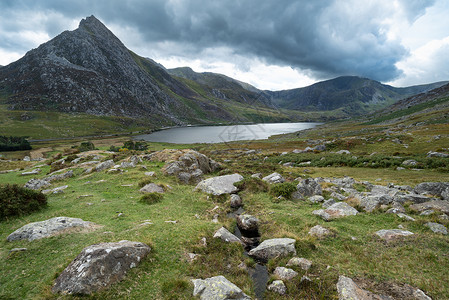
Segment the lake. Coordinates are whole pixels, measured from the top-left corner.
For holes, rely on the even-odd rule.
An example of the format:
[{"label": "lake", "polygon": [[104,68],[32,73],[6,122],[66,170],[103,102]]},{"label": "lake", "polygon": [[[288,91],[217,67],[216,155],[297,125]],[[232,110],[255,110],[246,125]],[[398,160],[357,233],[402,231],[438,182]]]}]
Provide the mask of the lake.
[{"label": "lake", "polygon": [[274,135],[294,132],[312,128],[323,123],[305,122],[300,123],[266,123],[247,125],[208,126],[188,127],[171,128],[159,131],[153,133],[136,136],[135,139],[156,142],[162,142],[183,144],[198,143],[218,143],[245,140],[257,140],[266,139],[270,136]]}]

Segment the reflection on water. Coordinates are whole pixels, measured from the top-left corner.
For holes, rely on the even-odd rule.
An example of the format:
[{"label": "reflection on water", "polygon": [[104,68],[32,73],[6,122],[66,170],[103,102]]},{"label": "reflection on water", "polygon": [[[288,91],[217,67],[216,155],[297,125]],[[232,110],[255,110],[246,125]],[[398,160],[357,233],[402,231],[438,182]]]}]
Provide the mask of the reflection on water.
[{"label": "reflection on water", "polygon": [[312,128],[322,123],[303,122],[301,123],[268,123],[248,125],[211,126],[191,127],[174,128],[163,130],[149,134],[141,135],[134,137],[138,139],[155,142],[182,143],[217,143],[244,140],[256,140],[265,139],[272,135],[294,132]]}]

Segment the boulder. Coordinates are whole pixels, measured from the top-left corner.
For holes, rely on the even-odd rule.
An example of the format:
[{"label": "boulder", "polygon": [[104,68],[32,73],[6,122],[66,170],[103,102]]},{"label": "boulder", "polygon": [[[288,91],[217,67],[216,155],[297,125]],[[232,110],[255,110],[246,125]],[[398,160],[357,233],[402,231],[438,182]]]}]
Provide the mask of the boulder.
[{"label": "boulder", "polygon": [[377,295],[372,293],[368,291],[362,289],[350,278],[343,276],[339,276],[339,279],[337,283],[337,289],[339,296],[339,300],[384,300],[391,299],[393,298]]},{"label": "boulder", "polygon": [[434,157],[446,158],[449,158],[449,154],[438,152],[429,151],[427,154],[428,159],[429,158]]},{"label": "boulder", "polygon": [[163,193],[165,192],[163,188],[160,186],[154,183],[150,183],[146,185],[139,190],[142,193],[155,193],[153,192],[159,193]]},{"label": "boulder", "polygon": [[129,269],[136,267],[148,254],[151,250],[149,246],[143,243],[124,240],[116,243],[105,243],[92,245],[85,248],[81,252],[56,279],[52,289],[52,293],[75,294],[89,294],[107,288],[111,285],[123,279]]},{"label": "boulder", "polygon": [[62,174],[55,174],[45,178],[43,179],[48,182],[63,180],[69,178],[74,176],[72,175],[74,175],[72,170],[69,171]]},{"label": "boulder", "polygon": [[21,176],[34,175],[36,175],[40,173],[41,171],[42,170],[38,168],[36,169],[35,169],[31,171],[21,173]]},{"label": "boulder", "polygon": [[101,163],[96,166],[95,169],[96,172],[100,172],[113,167],[114,166],[114,162],[112,159]]},{"label": "boulder", "polygon": [[332,236],[333,234],[329,229],[325,228],[320,225],[316,225],[309,230],[309,235],[317,237],[319,239],[323,239],[329,236]]},{"label": "boulder", "polygon": [[430,209],[440,210],[442,212],[448,214],[449,212],[449,201],[441,200],[432,200],[430,201],[418,204],[414,204],[410,206],[410,209],[421,212],[422,211]]},{"label": "boulder", "polygon": [[235,194],[231,194],[230,199],[230,204],[231,208],[238,208],[242,206],[242,200],[239,195]]},{"label": "boulder", "polygon": [[291,269],[283,267],[276,267],[273,273],[275,275],[279,278],[279,279],[288,281],[296,277],[298,274],[297,272]]},{"label": "boulder", "polygon": [[413,233],[409,231],[398,229],[391,229],[387,230],[383,229],[385,230],[380,230],[375,233],[378,236],[383,239],[387,241],[391,241],[402,237],[413,235]]},{"label": "boulder", "polygon": [[449,182],[425,182],[418,184],[414,189],[415,193],[422,194],[427,194],[436,196],[441,197],[445,200],[449,200]]},{"label": "boulder", "polygon": [[358,211],[354,208],[349,205],[345,202],[338,202],[325,209],[324,209],[313,211],[313,214],[319,216],[325,220],[326,221],[330,221],[334,219],[340,218],[348,216],[352,216],[358,214]]},{"label": "boulder", "polygon": [[401,195],[396,196],[394,199],[395,202],[400,203],[411,202],[416,204],[417,203],[422,203],[427,202],[432,199],[430,198],[422,195],[410,193],[409,194]]},{"label": "boulder", "polygon": [[282,183],[286,180],[278,173],[276,172],[273,173],[267,176],[262,178],[262,180],[268,182],[269,184]]},{"label": "boulder", "polygon": [[238,191],[238,188],[234,186],[234,182],[235,183],[242,180],[243,176],[236,174],[232,174],[230,175],[226,175],[215,177],[210,178],[199,182],[195,189],[197,190],[200,189],[205,192],[211,194],[215,195],[230,194]]},{"label": "boulder", "polygon": [[283,281],[281,280],[274,280],[267,288],[268,290],[276,293],[280,295],[285,295],[287,291],[287,289]]},{"label": "boulder", "polygon": [[329,199],[323,202],[322,206],[323,208],[327,208],[331,206],[337,202],[335,200],[331,198],[332,199]]},{"label": "boulder", "polygon": [[194,297],[198,297],[203,300],[225,300],[229,299],[246,300],[251,298],[245,294],[242,290],[223,276],[217,276],[209,278],[203,280],[201,279],[193,279],[194,288],[193,295]]},{"label": "boulder", "polygon": [[310,197],[309,198],[308,200],[313,203],[317,203],[324,202],[324,197],[319,195],[315,195]]},{"label": "boulder", "polygon": [[297,266],[304,270],[309,270],[312,265],[312,261],[308,260],[304,258],[293,257],[288,261],[287,266]]},{"label": "boulder", "polygon": [[219,238],[224,241],[227,242],[237,242],[243,244],[243,243],[240,239],[230,232],[224,227],[221,227],[221,228],[217,230],[213,237],[215,238]]},{"label": "boulder", "polygon": [[261,260],[265,261],[272,258],[277,257],[281,257],[291,255],[296,255],[295,240],[290,238],[274,238],[276,239],[271,239],[263,241],[260,245],[253,249],[249,251],[249,255]]},{"label": "boulder", "polygon": [[67,190],[68,186],[69,185],[65,185],[63,186],[57,187],[53,189],[43,190],[42,193],[45,194],[54,194],[63,193],[66,188]]},{"label": "boulder", "polygon": [[34,190],[38,190],[44,187],[46,187],[50,185],[51,184],[47,181],[42,179],[34,179],[34,178],[30,180],[23,186],[26,188]]},{"label": "boulder", "polygon": [[406,160],[402,162],[402,165],[410,167],[411,166],[417,166],[418,164],[419,163],[415,160]]},{"label": "boulder", "polygon": [[27,239],[29,241],[31,241],[63,233],[68,230],[73,229],[94,229],[99,226],[90,222],[84,221],[78,218],[60,217],[56,217],[48,220],[38,222],[30,223],[18,229],[9,235],[6,240],[11,241]]},{"label": "boulder", "polygon": [[447,229],[444,225],[437,223],[431,222],[429,222],[424,225],[428,227],[435,233],[437,233],[445,235],[449,234]]},{"label": "boulder", "polygon": [[258,230],[258,228],[259,220],[255,217],[251,215],[247,214],[242,214],[236,217],[237,224],[239,228],[240,229],[244,231],[255,232],[259,231]]},{"label": "boulder", "polygon": [[129,162],[125,161],[123,163],[122,161],[119,167],[120,168],[124,168],[122,169],[129,168],[135,168],[136,166],[137,165],[133,162]]},{"label": "boulder", "polygon": [[310,197],[316,195],[322,195],[322,189],[319,183],[318,184],[315,180],[307,178],[301,181],[297,186],[297,192],[298,192],[304,197]]}]

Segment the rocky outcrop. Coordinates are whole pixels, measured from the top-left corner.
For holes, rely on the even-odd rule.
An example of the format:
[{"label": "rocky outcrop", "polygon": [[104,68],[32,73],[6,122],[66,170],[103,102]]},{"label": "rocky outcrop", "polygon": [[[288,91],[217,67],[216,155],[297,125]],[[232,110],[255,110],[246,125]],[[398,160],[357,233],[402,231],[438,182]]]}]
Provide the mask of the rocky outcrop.
[{"label": "rocky outcrop", "polygon": [[418,204],[414,204],[410,206],[410,209],[421,212],[422,211],[426,210],[431,209],[439,210],[444,213],[449,214],[449,201],[441,200],[432,200],[430,201]]},{"label": "rocky outcrop", "polygon": [[426,194],[440,197],[445,200],[449,200],[449,183],[447,182],[425,182],[418,184],[414,189],[415,193],[420,194]]},{"label": "rocky outcrop", "polygon": [[243,292],[243,291],[234,284],[228,280],[223,276],[217,276],[209,278],[203,280],[201,279],[192,279],[194,286],[193,296],[198,297],[203,300],[225,300],[232,299],[243,300],[247,300],[252,299]]},{"label": "rocky outcrop", "polygon": [[164,188],[154,183],[150,183],[146,185],[139,190],[142,193],[165,193]]},{"label": "rocky outcrop", "polygon": [[75,294],[89,294],[107,288],[111,285],[123,279],[129,269],[136,267],[150,252],[151,248],[147,245],[139,242],[125,241],[121,241],[116,243],[105,243],[92,245],[83,249],[81,253],[77,256],[57,278],[52,289],[52,293]]},{"label": "rocky outcrop", "polygon": [[90,230],[94,229],[99,226],[90,222],[84,221],[78,218],[60,217],[56,217],[51,219],[39,222],[30,223],[18,229],[9,235],[6,240],[10,241],[28,239],[26,240],[31,241],[55,235],[60,234],[72,229],[81,229]]},{"label": "rocky outcrop", "polygon": [[262,178],[262,180],[268,182],[269,184],[282,183],[286,180],[278,173],[275,172],[267,176]]},{"label": "rocky outcrop", "polygon": [[297,242],[293,239],[287,238],[274,238],[276,239],[271,239],[263,241],[260,245],[253,249],[249,251],[249,255],[258,259],[265,261],[272,258],[277,257],[282,257],[292,255],[296,255],[295,242]]},{"label": "rocky outcrop", "polygon": [[104,171],[104,170],[112,168],[115,165],[113,160],[108,160],[99,164],[95,167],[95,171],[98,172]]},{"label": "rocky outcrop", "polygon": [[243,176],[236,174],[226,175],[215,177],[210,178],[199,182],[195,189],[197,190],[199,189],[207,193],[215,195],[230,194],[238,191],[238,188],[234,186],[234,183],[243,180]]},{"label": "rocky outcrop", "polygon": [[30,180],[23,186],[26,188],[34,190],[38,190],[40,189],[48,186],[51,185],[50,182],[47,181],[42,179],[34,179],[34,178]]},{"label": "rocky outcrop", "polygon": [[432,231],[435,233],[446,235],[448,234],[448,230],[447,229],[444,225],[437,223],[432,222],[428,222],[424,225],[426,226]]},{"label": "rocky outcrop", "polygon": [[322,195],[322,189],[319,183],[318,183],[313,179],[308,178],[301,181],[300,182],[297,186],[297,191],[303,198],[312,196],[317,195]]}]

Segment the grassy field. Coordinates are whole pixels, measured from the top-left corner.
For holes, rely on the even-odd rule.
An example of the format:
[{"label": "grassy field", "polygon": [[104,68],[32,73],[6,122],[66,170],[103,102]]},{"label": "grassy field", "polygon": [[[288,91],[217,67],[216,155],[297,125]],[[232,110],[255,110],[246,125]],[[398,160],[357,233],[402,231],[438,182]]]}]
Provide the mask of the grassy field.
[{"label": "grassy field", "polygon": [[[233,232],[236,222],[226,216],[229,211],[229,199],[215,198],[194,190],[194,186],[182,184],[173,178],[162,174],[161,168],[165,163],[145,161],[136,168],[129,169],[123,174],[96,173],[85,175],[82,168],[74,168],[74,178],[52,183],[52,187],[68,185],[64,193],[48,195],[48,208],[30,215],[12,218],[0,222],[0,299],[72,299],[78,297],[53,295],[50,290],[54,280],[84,247],[95,243],[119,241],[125,239],[147,243],[152,249],[150,255],[136,268],[131,270],[125,279],[108,290],[83,298],[92,299],[191,299],[193,287],[189,279],[223,275],[254,298],[253,284],[246,271],[237,267],[242,261],[250,268],[255,262],[245,256],[241,246],[228,244],[212,238],[215,231],[223,225]],[[310,271],[295,270],[311,279],[312,283],[302,283],[299,276],[287,284],[288,292],[285,299],[338,299],[335,285],[339,275],[361,278],[373,285],[385,283],[408,284],[423,290],[434,299],[447,299],[449,288],[447,281],[449,274],[449,238],[433,233],[422,225],[429,221],[443,222],[447,226],[448,221],[439,221],[435,215],[421,216],[407,209],[407,213],[418,221],[412,222],[378,211],[327,222],[311,214],[321,205],[302,201],[278,200],[268,192],[245,189],[239,192],[244,202],[246,211],[260,219],[262,239],[281,237],[295,238],[298,255],[314,261]],[[159,143],[149,143],[147,153],[168,148],[193,148],[222,163],[224,168],[211,176],[237,172],[247,177],[260,171],[264,176],[277,170],[292,183],[297,177],[352,177],[357,180],[386,185],[390,183],[413,186],[424,181],[449,181],[447,159],[426,158],[427,152],[441,150],[449,145],[448,124],[439,124],[400,128],[377,125],[367,126],[354,123],[336,123],[313,130],[276,137],[263,141],[216,144],[174,145]],[[48,219],[57,216],[77,217],[103,226],[92,232],[75,232],[34,241],[7,242],[6,237],[16,229],[28,223]],[[150,205],[140,202],[139,183],[147,179],[146,171],[155,171],[157,176],[150,181],[170,187],[160,202]],[[66,152],[81,141],[76,139],[33,143],[33,150],[47,157]],[[375,237],[374,232],[381,229],[396,228],[400,225],[416,234],[395,243],[386,243]],[[0,170],[28,169],[39,166],[42,170],[38,178],[45,177],[51,168],[43,162],[31,162],[0,160]],[[113,156],[105,152],[111,145],[121,146],[129,137],[93,139],[94,143],[105,160]],[[335,237],[324,240],[313,239],[307,234],[309,229],[318,223],[336,232]],[[20,176],[21,170],[0,174],[0,183],[23,184],[31,178]],[[327,144],[328,151],[299,154],[290,153],[294,149],[303,149],[317,144]],[[267,265],[270,274],[277,265],[284,266],[288,258],[270,260]],[[419,169],[408,167],[402,170],[396,170],[407,159],[415,159],[419,164]],[[190,264],[185,257],[190,251],[202,255]],[[20,158],[28,152],[8,153],[7,158]],[[132,154],[128,152],[115,156],[116,163]],[[278,299],[279,295],[266,291],[265,299]],[[27,247],[26,252],[10,253],[11,248]],[[352,154],[342,155],[333,153],[340,150],[349,150]],[[219,214],[219,224],[212,222],[213,214]],[[257,154],[245,155],[246,150],[257,149]],[[200,241],[205,236],[208,247],[201,246]],[[287,162],[293,162],[293,167],[282,166]],[[302,166],[298,164],[309,161],[310,165]]]}]

